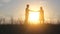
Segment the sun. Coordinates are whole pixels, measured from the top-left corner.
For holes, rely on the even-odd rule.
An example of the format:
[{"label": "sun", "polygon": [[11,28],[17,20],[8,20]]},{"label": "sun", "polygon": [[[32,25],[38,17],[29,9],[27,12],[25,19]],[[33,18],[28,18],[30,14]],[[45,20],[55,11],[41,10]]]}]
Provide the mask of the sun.
[{"label": "sun", "polygon": [[29,12],[29,19],[28,19],[30,24],[38,24],[39,22],[39,12]]}]

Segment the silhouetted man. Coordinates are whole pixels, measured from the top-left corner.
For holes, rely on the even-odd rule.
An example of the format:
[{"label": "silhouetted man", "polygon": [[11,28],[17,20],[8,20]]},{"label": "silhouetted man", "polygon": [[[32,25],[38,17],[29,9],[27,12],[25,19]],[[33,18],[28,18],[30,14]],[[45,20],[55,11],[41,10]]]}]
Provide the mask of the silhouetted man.
[{"label": "silhouetted man", "polygon": [[25,24],[29,23],[28,22],[28,18],[29,12],[29,4],[27,4],[25,11]]},{"label": "silhouetted man", "polygon": [[44,12],[42,7],[40,7],[40,23],[44,23]]}]

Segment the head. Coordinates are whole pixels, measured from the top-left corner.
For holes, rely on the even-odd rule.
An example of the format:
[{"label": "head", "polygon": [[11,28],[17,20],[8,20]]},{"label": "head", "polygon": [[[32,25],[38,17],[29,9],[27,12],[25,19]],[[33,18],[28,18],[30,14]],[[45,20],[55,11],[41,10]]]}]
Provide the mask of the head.
[{"label": "head", "polygon": [[29,8],[29,4],[27,4],[27,8]]},{"label": "head", "polygon": [[44,8],[40,7],[41,10]]}]

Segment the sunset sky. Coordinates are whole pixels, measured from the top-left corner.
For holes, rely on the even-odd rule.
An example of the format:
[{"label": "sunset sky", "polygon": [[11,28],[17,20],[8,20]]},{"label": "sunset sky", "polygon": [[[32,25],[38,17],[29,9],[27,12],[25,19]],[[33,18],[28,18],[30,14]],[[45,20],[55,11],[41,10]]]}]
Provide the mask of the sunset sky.
[{"label": "sunset sky", "polygon": [[0,0],[0,17],[4,16],[7,17],[12,17],[10,16],[16,17],[20,17],[24,18],[25,11],[26,5],[27,4],[31,5],[30,6],[31,11],[32,10],[36,9],[34,10],[39,10],[40,6],[42,6],[44,10],[44,14],[46,19],[59,19],[60,17],[60,0]]}]

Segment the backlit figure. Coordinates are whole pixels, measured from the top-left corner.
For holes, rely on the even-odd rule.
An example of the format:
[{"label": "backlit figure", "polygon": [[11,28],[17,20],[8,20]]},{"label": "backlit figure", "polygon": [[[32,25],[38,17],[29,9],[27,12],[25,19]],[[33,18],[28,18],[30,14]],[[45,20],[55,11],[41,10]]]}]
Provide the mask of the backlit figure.
[{"label": "backlit figure", "polygon": [[40,23],[44,23],[44,12],[42,7],[40,7]]},{"label": "backlit figure", "polygon": [[28,20],[29,12],[29,4],[27,4],[25,11],[25,24],[28,24]]}]

